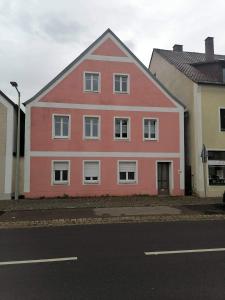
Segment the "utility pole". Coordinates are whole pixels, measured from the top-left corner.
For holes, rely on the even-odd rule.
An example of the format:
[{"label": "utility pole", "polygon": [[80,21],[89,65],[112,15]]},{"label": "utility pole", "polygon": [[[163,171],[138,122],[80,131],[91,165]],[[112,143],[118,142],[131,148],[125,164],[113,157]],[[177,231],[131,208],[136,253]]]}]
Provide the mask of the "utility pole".
[{"label": "utility pole", "polygon": [[15,82],[11,81],[10,83],[16,90],[18,94],[18,105],[17,122],[17,135],[16,152],[16,162],[15,179],[15,200],[18,200],[19,196],[19,174],[20,152],[20,91],[18,90],[18,86],[17,82]]}]

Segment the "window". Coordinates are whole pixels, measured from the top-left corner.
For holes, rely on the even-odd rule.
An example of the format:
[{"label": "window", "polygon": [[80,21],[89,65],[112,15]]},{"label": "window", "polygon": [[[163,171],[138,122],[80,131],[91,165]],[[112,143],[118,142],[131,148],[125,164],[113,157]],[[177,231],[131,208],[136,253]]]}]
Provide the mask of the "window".
[{"label": "window", "polygon": [[84,119],[84,138],[92,139],[96,139],[100,137],[100,122],[99,117],[91,116],[85,116]]},{"label": "window", "polygon": [[220,108],[220,131],[225,131],[225,108]]},{"label": "window", "polygon": [[119,161],[119,183],[136,183],[136,176],[137,178],[136,169],[136,162],[134,161]]},{"label": "window", "polygon": [[209,176],[209,185],[225,185],[225,165],[209,165],[209,170],[208,168]]},{"label": "window", "polygon": [[53,164],[53,181],[52,179],[53,184],[69,184],[69,162],[67,161],[54,161]]},{"label": "window", "polygon": [[125,74],[114,74],[114,92],[117,93],[129,93],[129,76]]},{"label": "window", "polygon": [[98,161],[84,161],[84,183],[93,183],[91,184],[99,183],[100,181],[100,169],[99,171],[100,162]]},{"label": "window", "polygon": [[100,86],[99,82],[100,74],[98,73],[85,72],[84,75],[84,91],[91,92],[99,92],[99,86]]},{"label": "window", "polygon": [[56,138],[68,138],[69,136],[69,128],[70,116],[66,115],[53,115],[53,137]]},{"label": "window", "polygon": [[115,118],[115,131],[114,135],[115,139],[128,139],[129,137],[130,125],[129,118]]},{"label": "window", "polygon": [[157,140],[158,138],[158,120],[156,119],[144,119],[144,140]]}]

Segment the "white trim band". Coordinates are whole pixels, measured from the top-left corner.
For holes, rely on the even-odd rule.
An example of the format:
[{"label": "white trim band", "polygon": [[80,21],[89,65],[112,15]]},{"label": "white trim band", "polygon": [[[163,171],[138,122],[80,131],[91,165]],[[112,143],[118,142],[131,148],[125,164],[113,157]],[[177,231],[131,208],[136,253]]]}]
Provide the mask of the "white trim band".
[{"label": "white trim band", "polygon": [[104,105],[84,104],[69,103],[53,102],[38,102],[34,104],[33,103],[32,107],[39,107],[52,108],[73,109],[77,109],[96,110],[117,111],[132,111],[139,112],[137,111],[144,112],[180,112],[180,108],[166,107],[154,107],[134,106],[130,106],[110,105]]},{"label": "white trim band", "polygon": [[135,158],[133,157],[144,158],[180,158],[180,153],[166,153],[161,152],[157,153],[141,152],[91,152],[71,151],[67,151],[63,152],[59,151],[31,151],[30,154],[31,157],[130,157]]}]

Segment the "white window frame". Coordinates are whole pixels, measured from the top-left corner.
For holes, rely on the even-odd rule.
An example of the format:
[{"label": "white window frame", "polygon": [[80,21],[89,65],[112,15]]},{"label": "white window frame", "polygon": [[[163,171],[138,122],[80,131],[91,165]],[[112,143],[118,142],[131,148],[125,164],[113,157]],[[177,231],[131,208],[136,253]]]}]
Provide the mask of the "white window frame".
[{"label": "white window frame", "polygon": [[[143,132],[143,140],[146,141],[158,141],[159,139],[159,118],[149,117],[144,117],[143,120],[142,126],[143,130],[142,128]],[[156,122],[156,137],[154,138],[148,137],[150,138],[145,138],[144,133],[145,133],[144,128],[145,119],[146,120],[155,120]]]},{"label": "white window frame", "polygon": [[225,107],[219,107],[218,111],[218,115],[219,125],[218,123],[219,128],[219,132],[221,133],[225,133],[225,130],[221,130],[221,114],[220,113],[221,109],[225,110]]},{"label": "white window frame", "polygon": [[[86,139],[89,140],[93,140],[100,139],[101,137],[101,116],[97,115],[83,115],[83,139],[86,140]],[[98,135],[97,137],[93,136],[86,136],[85,133],[85,118],[98,118]]]},{"label": "white window frame", "polygon": [[[95,185],[99,185],[101,182],[101,161],[99,160],[83,160],[83,185],[91,185],[89,184],[93,185],[93,184]],[[86,181],[85,178],[85,163],[89,163],[88,162],[94,163],[98,163],[99,169],[99,178],[96,182],[95,180],[93,181],[94,180]]]},{"label": "white window frame", "polygon": [[[52,139],[70,139],[71,133],[71,115],[67,114],[59,114],[56,113],[52,114]],[[64,135],[58,136],[56,136],[55,133],[55,117],[69,117],[68,126],[68,136],[62,136]]]},{"label": "white window frame", "polygon": [[[101,92],[101,74],[100,72],[88,71],[84,71],[83,74],[83,91],[89,93],[97,93]],[[96,91],[93,90],[93,78],[91,81],[91,90],[87,90],[86,88],[86,84],[85,75],[87,74],[92,74],[96,75],[96,73],[99,77],[98,78],[98,90]]]},{"label": "white window frame", "polygon": [[[51,167],[51,185],[70,185],[70,176],[71,172],[70,167],[70,160],[52,160]],[[55,163],[68,163],[68,180],[66,181],[55,181],[54,166]]]},{"label": "white window frame", "polygon": [[[138,184],[138,161],[136,160],[118,160],[117,163],[117,184]],[[133,180],[120,180],[120,171],[119,169],[120,163],[135,163],[136,167],[135,175],[135,179]]]},{"label": "white window frame", "polygon": [[[129,141],[131,138],[131,117],[119,116],[115,116],[113,121],[114,123],[113,125],[114,131],[113,135],[114,139],[115,140],[125,140]],[[115,136],[116,132],[116,119],[126,119],[128,120],[128,124],[127,128],[128,132],[127,133],[127,137],[125,138],[121,137],[117,137]]]},{"label": "white window frame", "polygon": [[[116,94],[130,94],[130,76],[129,74],[121,73],[113,73],[113,93]],[[122,80],[120,83],[120,91],[116,91],[115,88],[115,76],[127,76],[127,91],[122,91]]]}]

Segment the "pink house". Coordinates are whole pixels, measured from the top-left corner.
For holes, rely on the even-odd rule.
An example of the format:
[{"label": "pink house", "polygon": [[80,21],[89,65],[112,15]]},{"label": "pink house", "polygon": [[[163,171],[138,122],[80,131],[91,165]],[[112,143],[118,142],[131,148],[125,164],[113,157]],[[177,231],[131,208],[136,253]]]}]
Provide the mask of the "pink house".
[{"label": "pink house", "polygon": [[43,196],[50,197],[67,195],[72,196],[124,195],[144,194],[155,195],[159,194],[184,195],[184,106],[164,88],[150,72],[120,40],[109,28],[76,59],[48,84],[32,98],[26,102],[25,184],[25,196],[30,198]]}]

